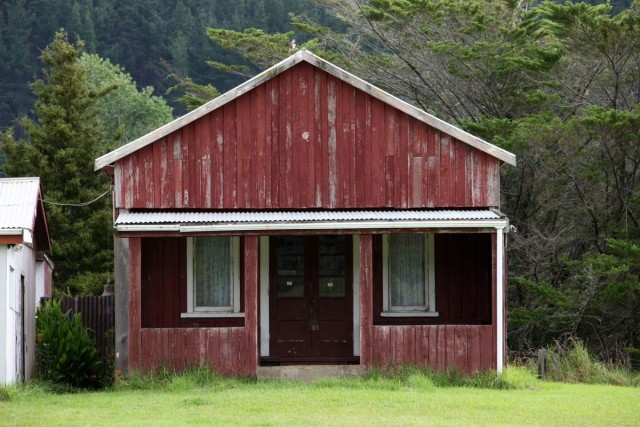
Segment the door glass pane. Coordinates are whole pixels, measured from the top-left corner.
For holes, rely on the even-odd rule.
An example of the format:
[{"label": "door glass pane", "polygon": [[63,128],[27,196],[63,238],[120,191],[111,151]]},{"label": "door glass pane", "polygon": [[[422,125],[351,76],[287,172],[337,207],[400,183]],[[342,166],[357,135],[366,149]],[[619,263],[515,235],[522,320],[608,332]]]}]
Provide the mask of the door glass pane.
[{"label": "door glass pane", "polygon": [[320,256],[320,260],[319,273],[320,276],[341,275],[345,274],[346,265],[345,260],[345,255],[339,256]]},{"label": "door glass pane", "polygon": [[344,277],[329,277],[325,278],[320,278],[319,281],[320,286],[319,289],[319,293],[320,297],[345,297],[345,281]]},{"label": "door glass pane", "polygon": [[344,252],[344,249],[346,240],[346,236],[342,235],[329,235],[327,236],[323,235],[318,237],[319,251],[320,254],[339,254]]},{"label": "door glass pane", "polygon": [[318,281],[319,287],[318,291],[320,297],[345,297],[345,279],[347,262],[346,261],[346,236],[342,235],[331,235],[327,236],[318,236],[318,251],[319,255],[318,262]]},{"label": "door glass pane", "polygon": [[390,305],[393,307],[412,307],[425,306],[425,239],[424,235],[418,234],[391,234],[389,237],[389,255],[388,259],[389,263],[389,289]]},{"label": "door glass pane", "polygon": [[286,237],[277,237],[277,251],[278,255],[297,254],[302,254],[304,251],[304,237],[284,236]]},{"label": "door glass pane", "polygon": [[297,277],[278,277],[277,288],[277,296],[286,298],[289,297],[304,297],[304,282],[303,278]]},{"label": "door glass pane", "polygon": [[304,257],[304,237],[286,236],[276,238],[277,250],[277,277],[276,281],[277,287],[277,296],[283,298],[304,297],[304,276],[305,272]]},{"label": "door glass pane", "polygon": [[277,275],[304,275],[304,260],[303,256],[278,256],[278,264]]}]

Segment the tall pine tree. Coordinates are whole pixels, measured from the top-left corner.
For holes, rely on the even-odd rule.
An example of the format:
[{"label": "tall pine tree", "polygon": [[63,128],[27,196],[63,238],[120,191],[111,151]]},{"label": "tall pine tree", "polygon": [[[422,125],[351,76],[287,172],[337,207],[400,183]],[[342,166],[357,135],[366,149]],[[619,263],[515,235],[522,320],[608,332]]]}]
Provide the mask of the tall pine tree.
[{"label": "tall pine tree", "polygon": [[86,84],[85,69],[79,60],[84,44],[80,39],[74,45],[68,41],[66,33],[60,30],[41,55],[44,77],[32,83],[32,90],[37,99],[35,105],[35,120],[25,117],[19,122],[26,135],[24,139],[16,140],[10,130],[3,134],[0,149],[6,157],[6,163],[1,167],[8,176],[40,176],[44,201],[51,202],[46,205],[55,263],[54,285],[59,291],[68,289],[73,293],[90,293],[99,290],[112,271],[110,196],[107,194],[110,184],[107,176],[93,171],[93,160],[99,155],[104,135],[103,126],[96,116],[95,103],[109,90],[91,91]]}]

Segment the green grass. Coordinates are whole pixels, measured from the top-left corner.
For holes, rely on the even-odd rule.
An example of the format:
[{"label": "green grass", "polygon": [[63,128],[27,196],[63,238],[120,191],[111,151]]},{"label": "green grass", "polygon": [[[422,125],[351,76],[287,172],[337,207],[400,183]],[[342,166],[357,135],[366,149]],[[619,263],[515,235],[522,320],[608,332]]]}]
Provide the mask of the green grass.
[{"label": "green grass", "polygon": [[490,374],[469,379],[455,374],[427,374],[415,369],[404,369],[388,375],[373,371],[360,378],[318,381],[311,383],[225,379],[205,370],[197,369],[185,375],[174,375],[166,371],[154,376],[135,376],[120,382],[118,387],[108,391],[54,394],[38,383],[8,389],[8,400],[0,401],[0,425],[51,426],[59,425],[124,426],[149,425],[257,425],[261,426],[336,425],[576,425],[638,425],[640,418],[640,388],[605,385],[587,385],[539,382],[526,369],[509,367],[500,379]]}]

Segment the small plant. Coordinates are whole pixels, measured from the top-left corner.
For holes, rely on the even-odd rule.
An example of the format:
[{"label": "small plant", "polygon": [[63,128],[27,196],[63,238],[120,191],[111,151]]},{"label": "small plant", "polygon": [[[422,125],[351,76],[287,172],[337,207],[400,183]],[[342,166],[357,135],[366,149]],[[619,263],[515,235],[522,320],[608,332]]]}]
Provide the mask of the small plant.
[{"label": "small plant", "polygon": [[0,402],[9,401],[13,399],[14,394],[14,390],[10,388],[0,386]]},{"label": "small plant", "polygon": [[433,371],[425,367],[403,366],[397,366],[383,372],[378,369],[373,369],[366,372],[363,377],[364,382],[380,382],[399,387],[406,387],[430,390],[436,387],[465,387],[495,389],[537,389],[537,380],[532,373],[523,368],[515,367],[507,367],[502,375],[497,375],[495,371],[487,371],[479,372],[469,375],[453,369],[441,371]]},{"label": "small plant", "polygon": [[155,371],[150,371],[145,373],[135,372],[120,376],[116,384],[116,388],[122,390],[149,390],[162,389],[178,392],[195,388],[224,388],[241,381],[240,379],[224,379],[216,372],[205,366],[193,365],[181,372],[165,367],[163,367]]},{"label": "small plant", "polygon": [[640,370],[640,348],[629,347],[626,350],[629,357],[629,362],[632,369],[636,370]]},{"label": "small plant", "polygon": [[588,351],[583,343],[578,340],[571,340],[565,345],[558,343],[548,349],[547,378],[551,380],[574,383],[606,384],[626,386],[639,386],[638,379],[631,375],[629,371],[611,364],[605,364],[595,359]]},{"label": "small plant", "polygon": [[101,385],[103,372],[101,359],[95,345],[95,340],[90,337],[86,328],[82,323],[80,313],[73,316],[63,313],[59,301],[49,300],[36,312],[36,359],[38,374],[42,380],[65,386],[84,388],[88,387],[95,388]]}]

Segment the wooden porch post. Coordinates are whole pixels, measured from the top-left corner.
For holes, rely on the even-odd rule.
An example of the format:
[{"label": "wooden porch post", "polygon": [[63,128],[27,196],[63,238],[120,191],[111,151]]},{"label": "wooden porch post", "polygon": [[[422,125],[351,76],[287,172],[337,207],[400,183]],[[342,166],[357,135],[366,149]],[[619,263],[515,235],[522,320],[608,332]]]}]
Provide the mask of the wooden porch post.
[{"label": "wooden porch post", "polygon": [[257,373],[257,369],[259,357],[258,352],[258,307],[257,303],[259,282],[258,278],[259,274],[259,251],[258,236],[245,236],[244,241],[244,302],[245,320],[246,344],[246,354],[242,356],[246,357],[246,373],[255,376]]},{"label": "wooden porch post", "polygon": [[505,331],[504,302],[504,228],[497,228],[496,233],[496,283],[496,367],[498,373],[502,372],[503,368],[505,351],[504,350]]},{"label": "wooden porch post", "polygon": [[372,347],[373,341],[372,309],[373,305],[372,295],[373,279],[373,271],[372,267],[373,259],[373,236],[370,234],[364,234],[360,236],[360,320],[361,324],[360,329],[360,342],[361,346],[360,355],[360,365],[365,369],[371,367],[373,363],[373,351]]},{"label": "wooden porch post", "polygon": [[141,366],[141,270],[141,238],[129,238],[129,313],[128,336],[129,351],[128,358],[128,366],[130,371],[138,370]]}]

